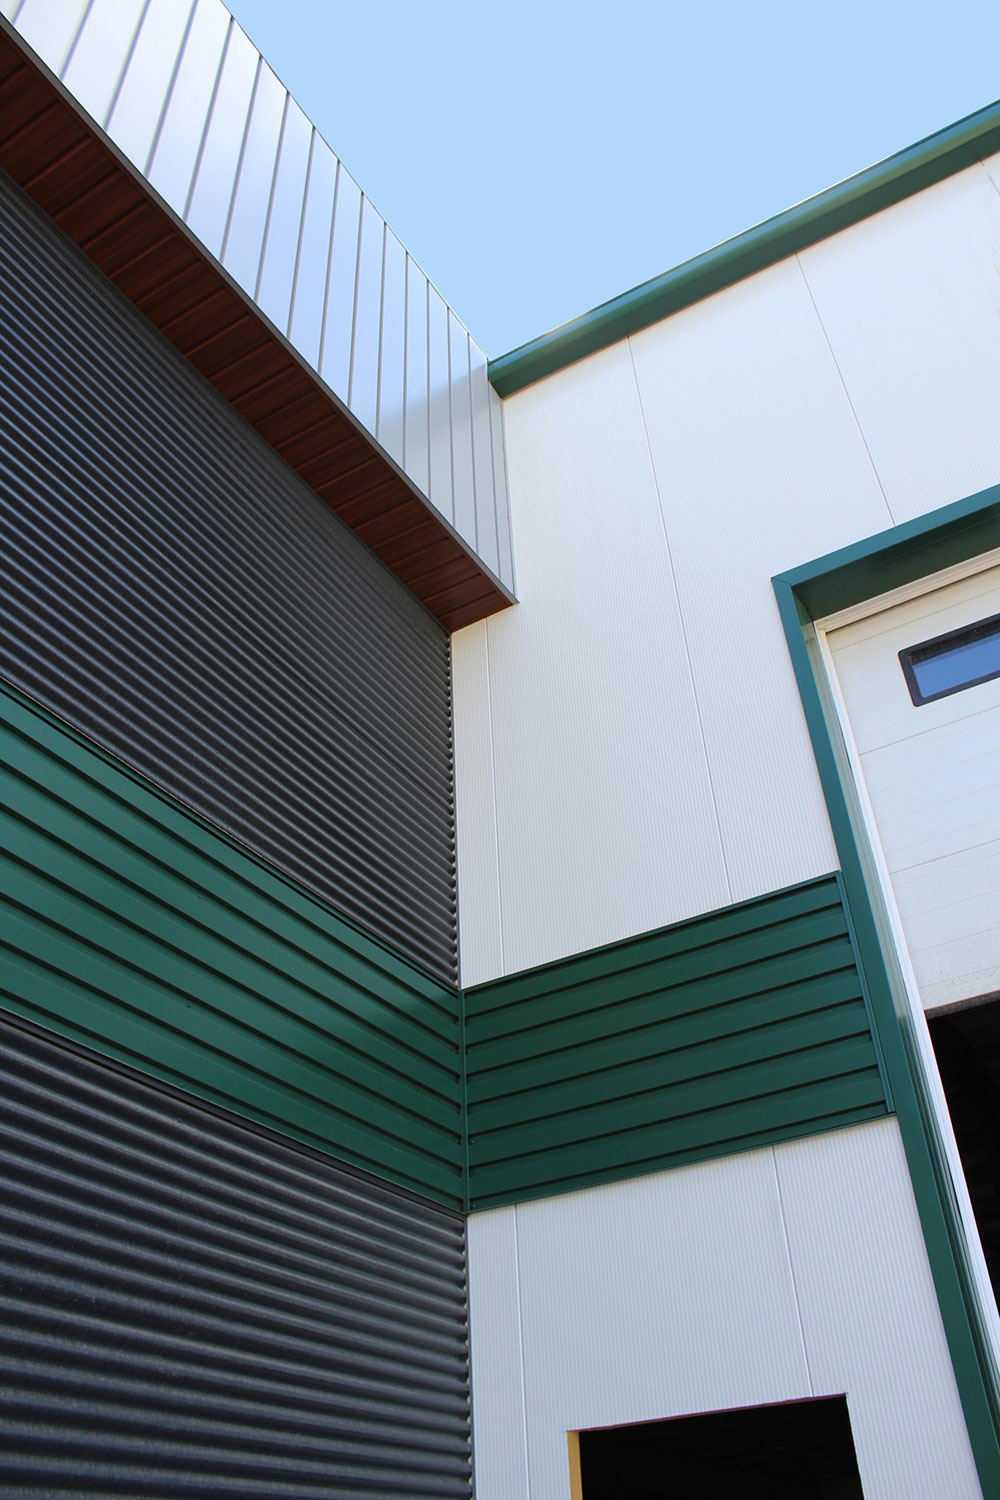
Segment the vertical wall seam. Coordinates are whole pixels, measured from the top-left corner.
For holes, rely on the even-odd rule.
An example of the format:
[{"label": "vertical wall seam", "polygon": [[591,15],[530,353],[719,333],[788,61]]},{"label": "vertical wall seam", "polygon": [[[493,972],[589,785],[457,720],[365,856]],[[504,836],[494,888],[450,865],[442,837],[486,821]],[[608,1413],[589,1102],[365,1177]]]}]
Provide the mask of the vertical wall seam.
[{"label": "vertical wall seam", "polygon": [[734,898],[721,827],[721,822],[704,725],[695,679],[687,630],[684,619],[670,546],[664,507],[652,452],[645,412],[634,357],[632,339],[628,338],[627,343],[648,460],[659,512],[668,567],[682,638],[688,677],[690,683],[711,798],[716,832],[728,899],[731,904]]},{"label": "vertical wall seam", "polygon": [[768,1150],[771,1158],[782,1235],[795,1309],[795,1314],[808,1388],[809,1395],[813,1397],[816,1393],[810,1367],[802,1317],[800,1301],[791,1252],[775,1149],[773,1145]]},{"label": "vertical wall seam", "polygon": [[[179,50],[175,60],[149,152],[142,172],[144,177],[149,179],[153,163],[157,153],[168,112],[172,101],[178,78],[185,56],[197,6],[197,0],[192,0]],[[60,76],[64,76],[83,29],[81,22],[81,29],[74,41]],[[237,169],[237,184],[242,165],[243,155],[242,150]],[[251,113],[256,93],[256,77],[254,91],[251,100]],[[248,113],[247,130],[249,130],[250,115]],[[258,59],[258,75],[262,60]],[[234,202],[236,189],[234,185]]]},{"label": "vertical wall seam", "polygon": [[892,525],[898,524],[893,513],[844,376],[809,282],[800,256],[796,254],[795,259],[811,304],[849,407],[875,481]]},{"label": "vertical wall seam", "polygon": [[108,132],[111,120],[117,106],[128,71],[131,65],[143,26],[151,4],[151,0],[144,0],[141,12],[130,42],[124,61],[118,75],[111,99],[101,124],[104,131]]},{"label": "vertical wall seam", "polygon": [[521,1399],[523,1445],[526,1500],[530,1500],[531,1488],[527,1410],[524,1339],[524,1322],[522,1300],[521,1277],[517,1205],[512,1205],[512,1214],[514,1245],[514,1262],[517,1303],[517,1330]]},{"label": "vertical wall seam", "polygon": [[987,163],[986,159],[981,159],[981,163],[988,180],[996,192],[1000,195],[1000,182],[993,175],[993,173]]}]

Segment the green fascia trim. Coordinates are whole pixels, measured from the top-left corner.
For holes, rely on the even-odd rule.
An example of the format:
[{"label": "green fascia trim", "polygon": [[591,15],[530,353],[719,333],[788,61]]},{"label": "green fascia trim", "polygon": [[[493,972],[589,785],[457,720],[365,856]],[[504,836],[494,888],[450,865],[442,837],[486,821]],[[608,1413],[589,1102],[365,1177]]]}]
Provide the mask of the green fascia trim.
[{"label": "green fascia trim", "polygon": [[527,386],[892,205],[936,183],[1000,149],[1000,102],[993,103],[786,211],[489,363],[489,379],[500,396],[506,397]]},{"label": "green fascia trim", "polygon": [[773,582],[791,587],[812,621],[913,582],[1000,546],[1000,484],[910,521],[891,528],[777,576]]},{"label": "green fascia trim", "polygon": [[844,893],[871,1008],[875,1034],[890,1086],[953,1365],[984,1496],[1000,1495],[1000,1385],[967,1254],[960,1214],[908,1016],[904,983],[862,820],[846,750],[820,658],[813,619],[961,561],[1000,543],[1000,490],[996,488],[774,578],[773,584],[840,860]]}]

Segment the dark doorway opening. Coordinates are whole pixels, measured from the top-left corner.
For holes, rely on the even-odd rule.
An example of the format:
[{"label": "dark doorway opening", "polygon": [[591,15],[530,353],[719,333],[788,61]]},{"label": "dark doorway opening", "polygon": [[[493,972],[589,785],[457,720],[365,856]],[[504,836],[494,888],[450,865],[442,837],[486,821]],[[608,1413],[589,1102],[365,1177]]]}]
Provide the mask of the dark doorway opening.
[{"label": "dark doorway opening", "polygon": [[858,1500],[864,1500],[845,1397],[840,1396],[706,1414],[579,1433],[582,1500],[738,1500]]},{"label": "dark doorway opening", "polygon": [[995,995],[928,1016],[928,1023],[960,1155],[995,1297],[1000,1305],[1000,996]]}]

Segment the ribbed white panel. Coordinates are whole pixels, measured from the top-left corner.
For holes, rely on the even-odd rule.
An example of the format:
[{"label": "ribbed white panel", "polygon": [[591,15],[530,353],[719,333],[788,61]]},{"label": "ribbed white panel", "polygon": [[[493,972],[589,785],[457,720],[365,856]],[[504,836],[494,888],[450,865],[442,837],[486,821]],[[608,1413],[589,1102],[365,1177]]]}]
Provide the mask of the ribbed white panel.
[{"label": "ribbed white panel", "polygon": [[471,1349],[473,1366],[473,1407],[483,1414],[474,1434],[475,1492],[478,1500],[528,1500],[528,1486],[525,1440],[521,1337],[515,1209],[511,1206],[471,1217],[467,1229]]},{"label": "ribbed white panel", "polygon": [[741,900],[827,872],[838,862],[770,580],[778,572],[890,524],[838,375],[797,266],[790,260],[641,333],[631,341],[705,736],[733,900]]},{"label": "ribbed white panel", "polygon": [[[810,1395],[770,1151],[763,1151],[516,1207],[516,1224],[531,1500],[569,1500],[566,1436],[567,1430],[662,1418],[684,1413],[802,1397]],[[500,1275],[495,1261],[486,1271],[474,1250],[479,1232],[475,1214],[470,1221],[470,1282],[473,1300],[473,1363],[475,1442],[494,1424],[493,1402],[487,1403],[479,1370],[493,1339],[510,1338],[506,1328],[475,1324],[477,1279]],[[504,1490],[479,1469],[478,1500],[502,1500]]]},{"label": "ribbed white panel", "polygon": [[496,828],[487,641],[488,622],[482,621],[456,633],[452,638],[452,687],[456,721],[463,729],[455,738],[455,784],[459,902],[461,983],[468,987],[503,973],[498,881]]},{"label": "ribbed white panel", "polygon": [[866,1500],[978,1500],[980,1492],[896,1122],[889,1119],[774,1148],[814,1394],[846,1393]]},{"label": "ribbed white panel", "polygon": [[984,159],[983,165],[999,194],[1000,192],[1000,152]]},{"label": "ribbed white panel", "polygon": [[[519,607],[490,621],[489,653],[505,968],[508,973],[722,905],[728,901],[711,794],[662,526],[627,347],[617,346],[508,401],[505,406],[513,527],[517,539]],[[460,698],[456,699],[456,743],[474,733]]]},{"label": "ribbed white panel", "polygon": [[514,1467],[525,1447],[517,1414],[523,1371],[530,1500],[569,1500],[566,1431],[822,1395],[846,1394],[866,1500],[979,1500],[979,1488],[896,1123],[891,1118],[788,1145],[471,1217],[469,1235],[473,1381],[478,1500],[524,1494]]},{"label": "ribbed white panel", "polygon": [[283,334],[287,336],[476,553],[482,535],[485,565],[512,589],[513,563],[508,542],[504,472],[491,453],[484,355],[340,165],[219,0],[3,0],[0,9],[32,48]]},{"label": "ribbed white panel", "polygon": [[1000,242],[1000,197],[986,172],[979,164],[803,252],[802,263],[896,522],[904,521],[995,484],[1000,476],[1000,292],[998,288],[998,246]]}]

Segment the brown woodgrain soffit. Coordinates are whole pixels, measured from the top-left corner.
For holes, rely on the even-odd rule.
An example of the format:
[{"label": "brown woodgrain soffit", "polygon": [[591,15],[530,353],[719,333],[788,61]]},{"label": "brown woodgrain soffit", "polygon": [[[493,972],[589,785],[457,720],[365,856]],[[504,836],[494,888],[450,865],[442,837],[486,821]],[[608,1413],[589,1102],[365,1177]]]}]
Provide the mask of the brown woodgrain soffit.
[{"label": "brown woodgrain soffit", "polygon": [[508,607],[513,597],[474,555],[390,458],[161,200],[0,17],[0,165],[341,518],[450,631]]}]

